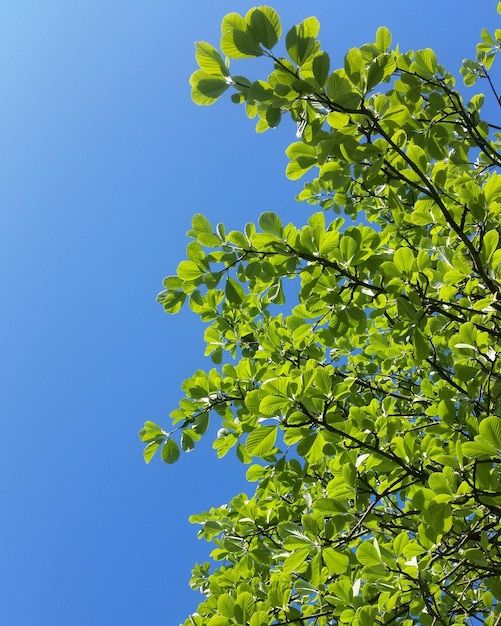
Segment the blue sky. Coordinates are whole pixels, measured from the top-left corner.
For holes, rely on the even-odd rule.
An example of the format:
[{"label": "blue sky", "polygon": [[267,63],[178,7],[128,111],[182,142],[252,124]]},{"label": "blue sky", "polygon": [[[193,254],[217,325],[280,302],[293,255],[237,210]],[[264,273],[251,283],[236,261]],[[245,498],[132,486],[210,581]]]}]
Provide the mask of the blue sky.
[{"label": "blue sky", "polygon": [[[198,541],[187,516],[221,504],[245,489],[244,468],[233,457],[218,461],[208,440],[172,467],[157,461],[146,467],[137,433],[146,418],[168,425],[168,414],[179,402],[181,381],[207,362],[203,359],[202,324],[188,311],[169,318],[155,301],[163,276],[173,273],[183,255],[192,214],[200,212],[235,229],[270,209],[299,224],[306,221],[309,209],[292,200],[300,185],[286,181],[284,149],[293,138],[289,124],[257,137],[243,110],[226,100],[204,109],[191,103],[188,79],[194,68],[194,41],[218,42],[220,19],[231,10],[245,13],[252,3],[232,0],[205,2],[61,0],[4,0],[0,9],[0,204],[0,406],[2,425],[0,441],[0,624],[23,626],[177,625],[195,608],[199,598],[187,587],[192,565],[207,558],[208,547]],[[348,48],[371,40],[377,27],[386,24],[403,49],[433,47],[444,65],[455,72],[464,56],[473,56],[481,27],[499,28],[495,0],[422,0],[416,4],[392,0],[324,0],[310,3],[278,0],[274,4],[286,28],[313,13],[321,20],[321,42],[337,68]],[[256,75],[252,62],[246,63],[251,75]]]}]

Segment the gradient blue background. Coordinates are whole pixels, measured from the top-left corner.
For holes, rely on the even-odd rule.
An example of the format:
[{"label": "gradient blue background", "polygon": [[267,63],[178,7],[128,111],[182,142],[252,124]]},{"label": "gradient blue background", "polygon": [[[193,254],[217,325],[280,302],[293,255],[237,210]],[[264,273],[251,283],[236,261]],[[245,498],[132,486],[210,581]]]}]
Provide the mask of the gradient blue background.
[{"label": "gradient blue background", "polygon": [[[187,516],[224,502],[245,489],[244,468],[231,456],[219,462],[208,440],[171,468],[157,460],[146,467],[137,433],[146,418],[168,425],[168,414],[177,405],[182,380],[204,365],[201,323],[188,311],[168,318],[154,301],[163,277],[174,272],[183,255],[192,213],[200,212],[235,229],[267,210],[278,211],[285,219],[303,223],[309,208],[293,202],[300,185],[286,181],[284,149],[294,136],[290,123],[258,137],[241,109],[225,99],[215,107],[199,108],[190,101],[188,77],[195,68],[193,43],[198,39],[218,43],[220,19],[229,11],[245,12],[253,3],[231,0],[206,2],[154,0],[3,0],[0,7],[0,447],[0,624],[16,626],[178,625],[196,606],[200,597],[188,588],[191,566],[207,557],[209,547],[199,542]],[[447,68],[456,71],[463,57],[473,56],[481,27],[499,28],[496,1],[432,0],[409,3],[398,0],[326,0],[312,3],[276,0],[285,29],[313,13],[321,20],[321,42],[337,68],[348,48],[372,40],[377,26],[387,25],[403,49],[433,47]],[[237,72],[257,77],[256,64],[243,62]]]}]

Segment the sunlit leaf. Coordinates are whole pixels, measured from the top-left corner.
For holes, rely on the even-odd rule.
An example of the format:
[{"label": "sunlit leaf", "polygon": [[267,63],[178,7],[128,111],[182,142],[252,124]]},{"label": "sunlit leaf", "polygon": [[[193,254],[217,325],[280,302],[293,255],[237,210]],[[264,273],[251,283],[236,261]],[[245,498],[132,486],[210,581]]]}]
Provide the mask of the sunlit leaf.
[{"label": "sunlit leaf", "polygon": [[178,459],[180,455],[179,445],[171,438],[167,438],[162,447],[161,452],[162,460],[169,464],[175,463]]},{"label": "sunlit leaf", "polygon": [[229,13],[223,20],[221,27],[222,36],[221,39],[221,49],[228,57],[236,59],[261,56],[263,52],[257,40],[253,38],[249,23],[243,17],[236,13]]},{"label": "sunlit leaf", "polygon": [[382,563],[381,555],[373,544],[369,541],[365,541],[357,548],[356,555],[358,561],[363,565],[372,566],[376,566]]},{"label": "sunlit leaf", "polygon": [[385,52],[389,49],[391,45],[392,37],[391,33],[389,29],[385,27],[379,27],[376,32],[376,44],[379,49],[383,52]]},{"label": "sunlit leaf", "polygon": [[250,25],[254,38],[265,47],[269,49],[273,48],[276,44],[281,34],[281,23],[278,13],[270,7],[266,6],[262,6],[250,10],[246,16],[246,20]]},{"label": "sunlit leaf", "polygon": [[195,280],[201,277],[204,273],[204,269],[199,266],[193,261],[183,261],[178,265],[177,272],[179,277],[183,280]]},{"label": "sunlit leaf", "polygon": [[149,463],[153,457],[160,446],[161,445],[161,441],[153,441],[149,443],[148,443],[143,452],[145,463]]},{"label": "sunlit leaf", "polygon": [[258,221],[259,225],[263,231],[268,234],[274,235],[277,237],[281,237],[283,232],[282,224],[280,218],[275,213],[271,212],[265,212],[260,215]]},{"label": "sunlit leaf", "polygon": [[206,42],[196,42],[195,46],[196,50],[196,59],[200,67],[200,69],[209,74],[220,76],[229,76],[229,71],[225,64],[223,59],[217,50],[211,45]]},{"label": "sunlit leaf", "polygon": [[485,442],[497,450],[501,453],[501,418],[499,417],[492,416],[486,418],[480,422],[479,431],[481,441]]},{"label": "sunlit leaf", "polygon": [[193,73],[190,79],[190,83],[192,87],[192,97],[195,103],[201,105],[209,105],[214,103],[228,88],[230,83],[228,82],[226,78],[221,78],[212,74],[207,73],[202,70],[200,70]]},{"label": "sunlit leaf", "polygon": [[250,433],[245,442],[245,446],[248,453],[254,456],[266,456],[273,451],[277,437],[277,426],[262,426]]},{"label": "sunlit leaf", "polygon": [[309,17],[298,25],[289,30],[286,36],[286,43],[287,51],[291,59],[299,65],[305,62],[309,56],[315,53],[319,46],[316,40],[320,26],[316,17]]}]

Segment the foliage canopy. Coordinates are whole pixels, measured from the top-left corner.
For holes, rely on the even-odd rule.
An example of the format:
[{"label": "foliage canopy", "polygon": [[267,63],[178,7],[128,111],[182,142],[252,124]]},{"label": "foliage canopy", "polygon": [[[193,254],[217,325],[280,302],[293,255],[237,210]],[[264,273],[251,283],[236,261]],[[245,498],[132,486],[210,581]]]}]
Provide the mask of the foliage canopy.
[{"label": "foliage canopy", "polygon": [[[284,115],[297,122],[297,139],[288,148],[287,176],[293,180],[314,172],[297,198],[319,208],[304,225],[283,224],[277,214],[266,212],[240,232],[212,226],[203,215],[194,216],[186,255],[158,298],[167,313],[177,313],[185,302],[206,323],[206,350],[216,367],[195,373],[183,383],[184,398],[171,414],[174,424],[170,431],[148,421],[140,433],[148,463],[158,449],[166,463],[177,461],[181,448],[190,452],[206,430],[211,415],[222,422],[214,446],[221,457],[234,447],[256,489],[251,497],[239,494],[227,505],[191,518],[201,526],[200,535],[215,544],[213,562],[195,566],[191,583],[205,598],[184,625],[217,626],[421,624],[425,625],[500,624],[501,571],[501,248],[499,240],[501,204],[501,129],[482,120],[483,94],[465,100],[431,49],[403,53],[391,46],[391,32],[379,27],[374,42],[348,51],[342,68],[331,71],[329,55],[320,48],[318,19],[311,17],[287,31],[283,56],[272,51],[282,37],[279,15],[262,5],[243,16],[232,12],[222,22],[221,52],[204,41],[195,46],[199,68],[191,77],[193,99],[201,105],[213,104],[227,89],[257,123],[258,132],[277,126]],[[466,60],[460,71],[468,87],[481,77],[497,98],[488,72],[501,43],[501,31],[483,31],[475,60]],[[231,73],[229,59],[268,58],[273,69],[266,79],[253,81]]]}]

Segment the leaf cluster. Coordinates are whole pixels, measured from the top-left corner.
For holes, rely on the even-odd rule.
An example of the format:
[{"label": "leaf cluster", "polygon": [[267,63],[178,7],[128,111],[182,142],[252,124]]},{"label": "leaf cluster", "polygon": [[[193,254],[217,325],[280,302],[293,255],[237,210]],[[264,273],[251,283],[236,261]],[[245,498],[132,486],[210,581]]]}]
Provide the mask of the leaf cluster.
[{"label": "leaf cluster", "polygon": [[[253,495],[239,494],[228,505],[191,517],[201,527],[200,536],[214,543],[213,563],[195,566],[191,583],[205,598],[184,624],[194,626],[222,626],[422,624],[426,626],[482,623],[492,626],[500,624],[501,516],[501,247],[499,239],[501,202],[500,139],[494,126],[482,120],[483,94],[476,94],[467,103],[431,49],[406,52],[391,48],[391,32],[379,27],[374,42],[347,51],[342,68],[331,71],[329,55],[320,48],[318,20],[309,17],[285,35],[286,58],[272,52],[282,33],[279,17],[273,9],[261,5],[242,16],[230,13],[222,22],[221,53],[207,43],[196,44],[199,68],[191,78],[193,100],[210,105],[229,88],[250,117],[258,117],[257,131],[275,127],[285,114],[298,124],[297,140],[288,147],[287,177],[297,179],[311,172],[298,199],[321,207],[301,226],[283,223],[275,212],[263,212],[256,223],[229,232],[197,213],[193,219],[186,256],[157,298],[169,314],[187,305],[205,322],[205,353],[215,364],[209,371],[199,370],[183,383],[184,398],[172,413],[173,427],[169,432],[148,421],[140,434],[148,462],[159,448],[166,463],[177,461],[181,449],[190,452],[215,417],[220,428],[213,445],[221,457],[234,448],[255,488]],[[231,74],[229,59],[268,57],[273,68],[266,80],[251,81]],[[485,78],[501,39],[484,31],[478,52]],[[468,62],[461,70],[467,84],[471,84]]]}]

